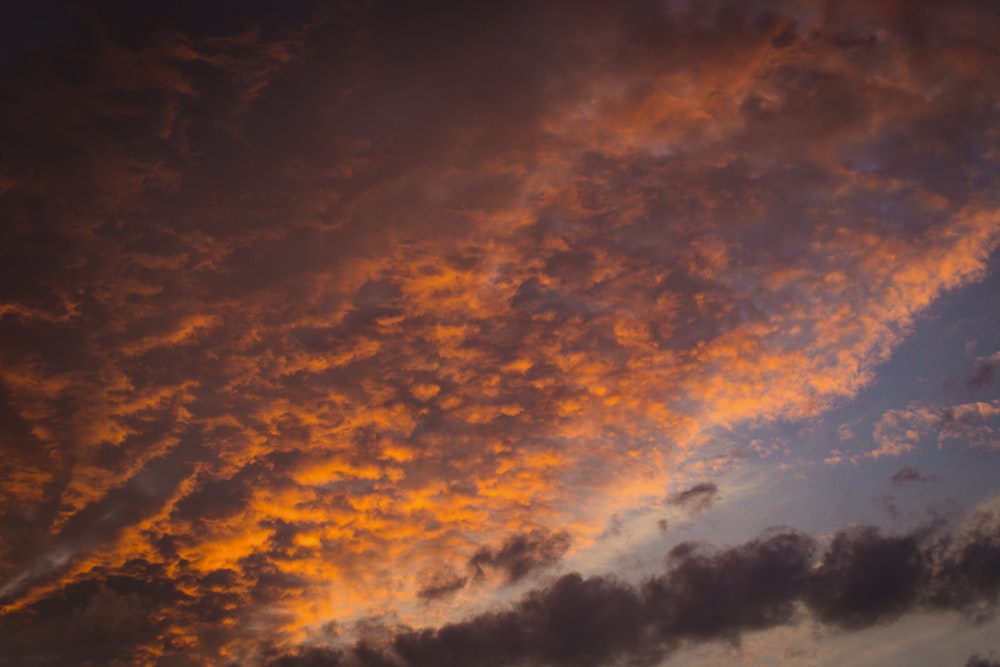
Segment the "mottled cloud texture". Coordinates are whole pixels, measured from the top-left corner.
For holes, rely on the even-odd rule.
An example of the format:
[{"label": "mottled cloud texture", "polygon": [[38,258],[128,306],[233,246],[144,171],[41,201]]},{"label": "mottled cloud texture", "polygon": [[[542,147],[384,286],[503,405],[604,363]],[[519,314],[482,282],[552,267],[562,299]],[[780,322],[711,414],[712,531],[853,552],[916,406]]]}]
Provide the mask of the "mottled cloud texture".
[{"label": "mottled cloud texture", "polygon": [[[802,603],[822,622],[849,629],[887,620],[910,608],[954,608],[995,599],[996,559],[969,573],[922,575],[943,552],[913,539],[852,532],[833,544],[814,573],[812,537],[784,533],[718,553],[676,550],[666,573],[639,588],[608,578],[563,577],[546,586],[537,578],[598,538],[619,511],[662,502],[664,489],[689,487],[697,477],[683,472],[717,428],[814,417],[864,388],[924,310],[945,291],[981,278],[1000,237],[998,197],[1000,55],[995,48],[1000,12],[994,2],[841,1],[452,3],[400,2],[260,3],[41,3],[4,22],[0,151],[0,663],[149,665],[382,663],[385,648],[355,644],[343,658],[280,658],[366,619],[389,618],[411,625],[454,624],[392,637],[393,664],[470,664],[462,650],[547,664],[590,664],[789,621]],[[940,439],[996,449],[995,401],[934,414]],[[867,548],[907,567],[884,601],[853,598]],[[533,581],[541,587],[507,611],[477,611],[498,588]],[[708,595],[692,583],[737,596],[724,616],[679,613]],[[886,426],[885,447],[906,448],[912,415],[900,413]],[[563,642],[566,623],[585,626],[584,645]],[[775,588],[748,583],[746,572],[774,578]],[[954,576],[959,588],[945,596],[939,576]],[[977,571],[993,588],[973,589]]]},{"label": "mottled cloud texture", "polygon": [[815,566],[817,543],[801,533],[777,532],[725,550],[706,549],[698,544],[681,544],[669,552],[666,571],[634,587],[612,577],[565,575],[547,587],[532,592],[506,611],[484,614],[434,630],[403,630],[379,647],[363,640],[349,649],[311,649],[270,662],[275,667],[369,665],[441,666],[561,665],[654,664],[687,643],[720,640],[737,641],[742,633],[797,622],[806,608],[817,623],[837,629],[855,630],[884,624],[912,611],[951,610],[973,615],[994,607],[1000,587],[1000,534],[995,515],[963,538],[927,531],[889,537],[868,526],[837,533]]},{"label": "mottled cloud texture", "polygon": [[874,457],[897,456],[914,450],[923,438],[935,434],[938,447],[953,447],[992,450],[1000,449],[1000,401],[958,404],[944,408],[912,405],[907,408],[890,410],[883,414],[874,426],[873,439],[879,447],[871,452]]}]

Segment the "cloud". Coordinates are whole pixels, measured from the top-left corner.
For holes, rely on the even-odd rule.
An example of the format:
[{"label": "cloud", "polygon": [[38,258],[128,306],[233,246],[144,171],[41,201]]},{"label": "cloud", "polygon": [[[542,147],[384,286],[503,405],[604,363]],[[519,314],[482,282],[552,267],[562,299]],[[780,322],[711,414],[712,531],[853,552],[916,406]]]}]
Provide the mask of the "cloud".
[{"label": "cloud", "polygon": [[944,408],[912,405],[905,409],[891,410],[884,413],[874,427],[873,436],[879,447],[868,454],[874,457],[897,456],[914,450],[924,437],[935,435],[939,448],[963,448],[989,450],[1000,448],[1000,401],[957,404]]},{"label": "cloud", "polygon": [[462,576],[451,570],[444,570],[433,572],[424,585],[417,593],[418,598],[430,601],[448,597],[465,587],[468,581],[468,577]]},{"label": "cloud", "polygon": [[[662,500],[663,489],[693,484],[681,473],[719,428],[813,417],[857,394],[936,298],[983,276],[1000,234],[995,198],[997,61],[991,4],[855,4],[834,12],[821,3],[659,3],[503,3],[473,9],[452,2],[250,7],[237,18],[215,8],[128,10],[120,3],[98,3],[70,25],[60,15],[49,32],[35,22],[4,67],[1,124],[11,129],[0,186],[0,403],[0,587],[5,619],[31,611],[72,624],[74,609],[121,645],[122,656],[163,653],[165,662],[201,646],[203,663],[280,648],[377,612],[411,622],[436,611],[475,565],[511,584],[594,542],[618,512]],[[995,404],[983,401],[943,410],[915,407],[888,413],[875,429],[882,456],[906,451],[933,432],[943,444],[995,448]],[[579,599],[608,600],[624,619],[647,603],[612,580],[569,579],[534,602],[537,615]],[[760,608],[746,617],[705,620],[680,635],[734,632],[785,617],[784,603],[747,589]],[[162,609],[131,647],[99,610]],[[141,574],[174,587],[161,605],[113,579],[141,563],[170,574]],[[717,488],[703,483],[675,496],[692,513],[715,502]],[[713,582],[713,559],[677,552],[677,567]],[[576,648],[516,634],[538,654],[566,660]],[[12,640],[25,662],[48,647],[41,630]],[[592,639],[614,643],[622,621],[609,617]],[[411,651],[439,651],[433,635],[408,639]],[[276,646],[259,646],[260,627],[267,627]],[[476,595],[495,596],[490,577]],[[830,577],[850,575],[832,560]]]},{"label": "cloud", "polygon": [[965,667],[995,667],[1000,664],[1000,663],[992,659],[992,657],[982,657],[978,654],[972,654],[965,664]]},{"label": "cloud", "polygon": [[933,481],[938,478],[934,475],[925,475],[915,468],[909,466],[905,466],[891,476],[891,481],[893,486],[904,486],[914,482],[922,482]]},{"label": "cloud", "polygon": [[[973,372],[964,377],[964,383],[961,375],[952,376],[946,382],[944,387],[946,392],[955,393],[964,386],[965,393],[970,394],[991,389],[995,383],[997,366],[1000,362],[1000,353],[994,353],[993,355],[977,357]],[[967,341],[966,348],[969,353],[974,348],[976,341]]]},{"label": "cloud", "polygon": [[668,504],[679,507],[692,514],[703,512],[716,503],[720,495],[717,485],[711,482],[704,482],[695,485],[689,489],[672,494],[668,499]]},{"label": "cloud", "polygon": [[942,447],[956,447],[988,450],[993,449],[1000,449],[1000,401],[991,401],[956,405],[942,410],[937,444]]},{"label": "cloud", "polygon": [[920,585],[926,569],[917,536],[883,537],[876,529],[867,528],[837,534],[812,579],[812,585],[807,596],[809,606],[818,619],[824,623],[854,629],[871,626],[881,620],[895,618],[914,607],[920,593]]},{"label": "cloud", "polygon": [[879,458],[886,456],[898,456],[914,450],[922,437],[933,430],[939,418],[931,409],[918,406],[912,406],[906,409],[889,410],[883,414],[875,425],[873,431],[873,437],[879,447],[871,452],[872,457]]},{"label": "cloud", "polygon": [[995,382],[995,375],[998,363],[1000,363],[1000,354],[996,354],[986,359],[983,359],[978,361],[975,371],[966,378],[965,385],[966,390],[970,392],[985,390],[993,387]]},{"label": "cloud", "polygon": [[497,548],[481,547],[470,559],[469,564],[481,577],[483,568],[501,571],[507,584],[515,583],[537,570],[554,565],[570,547],[570,535],[565,532],[552,532],[546,529],[535,529],[529,532],[512,536],[506,539]]},{"label": "cloud", "polygon": [[838,532],[813,566],[819,546],[814,539],[796,532],[773,532],[735,547],[714,550],[698,544],[680,544],[669,553],[666,571],[635,586],[609,576],[564,575],[547,587],[530,592],[508,610],[489,612],[433,630],[403,630],[388,640],[376,654],[366,643],[366,654],[346,646],[335,653],[307,650],[298,657],[287,656],[271,665],[400,665],[413,666],[480,664],[605,665],[624,660],[657,661],[684,645],[717,640],[737,641],[742,633],[800,622],[799,604],[803,604],[818,623],[846,630],[856,630],[893,621],[904,614],[919,611],[965,611],[995,605],[1000,588],[1000,533],[994,516],[971,535],[944,534],[923,530],[901,535],[884,535],[872,527],[858,527]]}]

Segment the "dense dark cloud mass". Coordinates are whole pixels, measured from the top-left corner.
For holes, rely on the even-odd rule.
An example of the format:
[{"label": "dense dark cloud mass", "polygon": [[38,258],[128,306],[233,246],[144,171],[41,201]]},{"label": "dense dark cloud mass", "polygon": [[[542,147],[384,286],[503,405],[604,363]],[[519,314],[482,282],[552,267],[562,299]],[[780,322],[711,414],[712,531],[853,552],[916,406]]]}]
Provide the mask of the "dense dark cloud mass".
[{"label": "dense dark cloud mass", "polygon": [[822,624],[844,629],[858,629],[886,623],[912,611],[949,610],[971,615],[994,610],[1000,590],[1000,528],[994,515],[965,537],[926,530],[898,536],[886,535],[869,526],[838,532],[815,566],[818,542],[798,532],[774,532],[738,546],[719,550],[696,544],[680,544],[669,553],[666,572],[634,586],[609,576],[563,575],[548,587],[531,592],[508,610],[488,613],[434,630],[406,630],[395,635],[379,652],[366,643],[361,650],[312,649],[268,663],[273,666],[326,665],[395,665],[413,667],[544,665],[656,664],[682,645],[715,640],[737,641],[743,633],[801,621],[803,609]]},{"label": "dense dark cloud mass", "polygon": [[997,661],[990,658],[981,657],[980,655],[976,654],[970,656],[964,667],[997,667],[1000,663]]},{"label": "dense dark cloud mass", "polygon": [[[936,304],[986,276],[1000,244],[1000,6],[990,1],[666,0],[504,2],[315,0],[294,3],[71,1],[5,4],[0,14],[0,664],[188,666],[241,664],[486,665],[514,662],[577,665],[654,659],[681,645],[794,623],[804,608],[820,624],[845,631],[886,623],[914,608],[986,615],[996,596],[996,535],[988,530],[947,540],[937,533],[890,537],[874,529],[844,531],[826,548],[798,533],[775,533],[724,551],[688,544],[672,549],[667,570],[637,587],[613,576],[586,577],[653,539],[640,526],[642,512],[707,522],[747,494],[813,468],[797,430],[851,406]],[[961,404],[898,401],[880,407],[862,463],[919,451],[988,457],[1000,449],[995,346],[981,326],[954,385],[975,398]],[[749,462],[773,466],[773,478],[731,483],[721,475]],[[721,443],[757,426],[787,431],[772,442]],[[505,607],[498,605],[560,568],[579,569]],[[942,484],[909,486],[908,495],[960,479],[914,458]],[[892,484],[909,484],[932,476],[904,467]]]}]

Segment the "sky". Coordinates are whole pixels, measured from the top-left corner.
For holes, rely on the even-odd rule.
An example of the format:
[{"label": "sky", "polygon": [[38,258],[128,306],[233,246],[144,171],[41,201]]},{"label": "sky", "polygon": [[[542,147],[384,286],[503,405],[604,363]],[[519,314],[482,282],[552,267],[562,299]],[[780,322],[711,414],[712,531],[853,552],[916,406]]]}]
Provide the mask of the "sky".
[{"label": "sky", "polygon": [[0,22],[0,666],[492,667],[913,666],[1000,666],[1000,193],[1000,5],[990,0],[680,0],[452,2],[439,0],[85,2],[3,3]]}]

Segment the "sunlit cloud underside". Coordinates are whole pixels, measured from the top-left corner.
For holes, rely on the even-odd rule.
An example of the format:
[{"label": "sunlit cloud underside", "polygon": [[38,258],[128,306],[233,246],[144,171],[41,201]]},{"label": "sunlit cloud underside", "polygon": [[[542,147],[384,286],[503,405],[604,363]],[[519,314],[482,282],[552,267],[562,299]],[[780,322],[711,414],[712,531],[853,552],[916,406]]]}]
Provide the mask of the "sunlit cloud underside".
[{"label": "sunlit cloud underside", "polygon": [[[812,421],[866,389],[931,305],[985,276],[1000,237],[997,7],[990,3],[632,2],[459,7],[443,3],[326,3],[299,9],[159,8],[143,21],[131,10],[102,5],[72,9],[80,24],[24,18],[38,39],[18,42],[5,62],[0,263],[0,605],[0,664],[605,665],[625,657],[668,658],[678,646],[791,623],[802,615],[846,631],[884,622],[911,610],[989,610],[997,600],[1000,536],[986,511],[970,529],[894,536],[856,529],[824,543],[793,530],[706,555],[681,549],[646,583],[553,576],[563,558],[584,557],[623,513],[710,506],[719,490],[703,480],[753,459],[782,453],[711,449],[719,429]],[[950,406],[901,405],[881,417],[854,466],[912,452],[924,437],[985,454],[1000,448],[1000,401],[963,396]],[[866,606],[848,593],[883,551],[901,578],[893,601]],[[606,610],[583,620],[572,650],[558,643],[565,607]],[[733,617],[716,618],[686,597],[724,599]],[[429,629],[451,621],[466,649]]]}]

